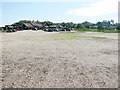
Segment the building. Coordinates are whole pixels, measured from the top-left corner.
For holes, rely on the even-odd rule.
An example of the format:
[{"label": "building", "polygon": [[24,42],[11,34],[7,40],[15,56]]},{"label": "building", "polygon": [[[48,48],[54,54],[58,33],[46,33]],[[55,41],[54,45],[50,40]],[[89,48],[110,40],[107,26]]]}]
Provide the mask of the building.
[{"label": "building", "polygon": [[33,28],[33,25],[30,23],[23,23],[21,27],[22,27],[23,30],[28,30]]},{"label": "building", "polygon": [[57,28],[57,25],[50,25],[49,28]]},{"label": "building", "polygon": [[43,24],[39,24],[34,22],[30,24],[33,26],[33,27],[38,29],[39,30],[43,28]]},{"label": "building", "polygon": [[5,25],[5,30],[9,30],[15,28],[11,25]]},{"label": "building", "polygon": [[98,29],[98,26],[91,26],[88,28],[93,29]]},{"label": "building", "polygon": [[50,25],[49,28],[63,28],[63,26],[59,25]]}]

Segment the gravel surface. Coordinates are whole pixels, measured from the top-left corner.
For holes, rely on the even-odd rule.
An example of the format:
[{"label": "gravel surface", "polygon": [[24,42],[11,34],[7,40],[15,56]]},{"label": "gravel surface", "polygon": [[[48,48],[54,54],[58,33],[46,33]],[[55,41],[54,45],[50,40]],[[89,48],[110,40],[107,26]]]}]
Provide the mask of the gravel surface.
[{"label": "gravel surface", "polygon": [[[40,88],[73,88],[117,88],[118,86],[118,41],[116,40],[111,40],[113,39],[117,39],[117,34],[95,33],[63,33],[53,32],[33,31],[18,31],[20,32],[12,33],[3,33],[2,36],[2,79],[3,85],[1,85],[5,88]],[[83,36],[91,36],[91,35],[108,37],[108,39],[102,39],[86,37],[82,37]],[[72,38],[76,36],[78,38]],[[80,38],[78,35],[82,36]]]}]

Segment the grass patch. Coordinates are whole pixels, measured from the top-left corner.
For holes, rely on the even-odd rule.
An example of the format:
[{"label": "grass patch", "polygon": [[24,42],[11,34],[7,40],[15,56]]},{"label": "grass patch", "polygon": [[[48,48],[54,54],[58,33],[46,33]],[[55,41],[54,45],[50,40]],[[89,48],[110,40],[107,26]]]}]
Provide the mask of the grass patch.
[{"label": "grass patch", "polygon": [[74,32],[75,33],[66,32],[62,32],[57,34],[47,36],[52,39],[50,40],[73,40],[81,38],[89,38],[102,39],[109,39],[105,37],[101,37],[89,36],[84,36],[78,35]]},{"label": "grass patch", "polygon": [[105,37],[100,37],[88,36],[75,36],[78,37],[86,38],[90,38],[101,39],[109,39]]},{"label": "grass patch", "polygon": [[5,31],[0,31],[0,33],[8,33]]},{"label": "grass patch", "polygon": [[87,36],[91,38],[102,39],[107,39],[109,38],[103,37],[99,37],[89,36]]},{"label": "grass patch", "polygon": [[81,29],[75,29],[75,31],[80,32],[90,31],[93,32],[97,32],[110,33],[120,33],[120,30],[104,30],[92,29],[83,28]]},{"label": "grass patch", "polygon": [[9,52],[5,51],[2,51],[2,54],[7,54]]}]

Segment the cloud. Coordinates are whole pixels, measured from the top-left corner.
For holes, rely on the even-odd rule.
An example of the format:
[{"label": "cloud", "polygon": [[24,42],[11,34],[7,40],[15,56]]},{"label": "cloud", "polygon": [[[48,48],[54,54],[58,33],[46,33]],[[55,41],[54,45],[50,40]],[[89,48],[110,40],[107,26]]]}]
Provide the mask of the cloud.
[{"label": "cloud", "polygon": [[118,10],[118,1],[120,0],[103,0],[93,3],[91,3],[90,6],[83,8],[75,9],[67,11],[66,14],[74,15],[81,16],[100,16],[113,14],[117,14]]}]

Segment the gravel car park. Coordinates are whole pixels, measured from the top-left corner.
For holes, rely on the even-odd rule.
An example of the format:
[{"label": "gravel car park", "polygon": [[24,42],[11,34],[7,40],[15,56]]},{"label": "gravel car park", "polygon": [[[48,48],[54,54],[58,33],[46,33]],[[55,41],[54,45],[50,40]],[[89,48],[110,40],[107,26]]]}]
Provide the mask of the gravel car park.
[{"label": "gravel car park", "polygon": [[[117,88],[118,78],[118,38],[116,33],[106,33],[88,32],[80,33],[76,32],[72,33],[68,32],[49,32],[39,31],[39,30],[35,32],[31,30],[22,31],[15,33],[8,34],[10,33],[2,33],[2,84],[3,82],[2,87],[5,88],[69,88]],[[104,36],[105,38],[102,37]]]}]

